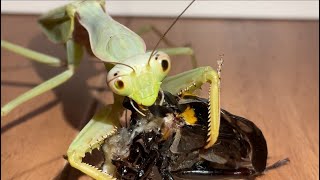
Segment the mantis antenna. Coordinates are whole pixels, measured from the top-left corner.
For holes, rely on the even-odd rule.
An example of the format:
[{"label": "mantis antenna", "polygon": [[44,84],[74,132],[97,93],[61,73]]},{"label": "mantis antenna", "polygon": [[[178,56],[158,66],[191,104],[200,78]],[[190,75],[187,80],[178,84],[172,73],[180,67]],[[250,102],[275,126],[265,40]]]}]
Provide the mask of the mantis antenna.
[{"label": "mantis antenna", "polygon": [[[134,74],[135,73],[135,69],[132,67],[130,65],[118,62],[108,62],[108,63],[116,65],[118,64],[121,65],[126,66],[133,70]],[[93,61],[96,63],[105,63],[102,61]]]},{"label": "mantis antenna", "polygon": [[[135,73],[135,69],[129,65],[123,63],[115,62],[109,62],[111,63],[117,65],[115,64],[123,65],[127,67],[128,67],[133,70],[134,74]],[[108,85],[109,83],[110,82],[116,78],[123,76],[128,76],[126,75],[120,75],[118,76],[113,78],[108,81],[107,82]]]},{"label": "mantis antenna", "polygon": [[153,49],[151,53],[149,58],[148,63],[149,65],[150,60],[156,49],[160,43],[169,31],[175,24],[180,18],[189,7],[193,4],[195,0],[193,0],[180,14],[174,21],[162,36],[157,43]]},{"label": "mantis antenna", "polygon": [[129,65],[123,63],[115,62],[109,62],[116,65],[117,64],[126,66],[132,69],[135,74],[135,69]]}]

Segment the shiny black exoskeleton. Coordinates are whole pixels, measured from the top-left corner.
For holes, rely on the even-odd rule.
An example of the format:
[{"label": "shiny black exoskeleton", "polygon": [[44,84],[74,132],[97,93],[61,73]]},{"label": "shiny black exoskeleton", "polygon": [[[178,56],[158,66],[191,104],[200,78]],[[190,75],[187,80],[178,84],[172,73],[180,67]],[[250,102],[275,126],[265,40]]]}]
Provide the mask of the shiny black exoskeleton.
[{"label": "shiny black exoskeleton", "polygon": [[[132,112],[130,123],[131,132],[138,128],[139,121],[144,118],[151,122],[155,119],[165,119],[169,115],[171,122],[167,123],[168,119],[156,128],[140,131],[130,143],[130,154],[127,158],[113,160],[114,165],[117,167],[117,177],[121,179],[154,179],[158,178],[167,179],[175,179],[173,177],[199,179],[204,178],[208,179],[231,178],[235,179],[240,178],[253,178],[265,172],[266,168],[268,152],[266,141],[260,129],[252,122],[246,119],[232,114],[224,110],[221,110],[221,121],[218,140],[213,147],[206,149],[202,148],[206,145],[207,136],[208,116],[208,100],[194,96],[185,96],[181,98],[165,92],[165,102],[161,105],[154,105],[146,109],[147,117],[141,116],[131,105],[128,100],[124,100],[124,106]],[[189,109],[193,110],[196,121],[191,124],[186,123],[184,117],[180,115]],[[286,163],[286,160],[274,165],[269,169]]]}]

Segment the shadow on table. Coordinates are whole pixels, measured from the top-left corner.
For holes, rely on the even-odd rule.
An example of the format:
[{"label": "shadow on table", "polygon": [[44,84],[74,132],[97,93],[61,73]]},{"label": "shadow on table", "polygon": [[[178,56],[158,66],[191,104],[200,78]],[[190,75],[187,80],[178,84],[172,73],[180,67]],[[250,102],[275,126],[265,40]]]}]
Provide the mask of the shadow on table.
[{"label": "shadow on table", "polygon": [[[73,128],[80,130],[90,119],[94,112],[89,110],[91,105],[95,103],[92,99],[90,91],[95,90],[101,92],[105,90],[107,86],[103,87],[98,85],[95,87],[89,87],[86,81],[87,80],[102,73],[104,71],[97,72],[97,70],[94,63],[99,61],[89,60],[89,56],[85,54],[82,62],[73,77],[64,83],[52,90],[55,93],[56,99],[37,109],[35,109],[31,112],[15,120],[1,128],[1,134],[2,134],[14,127],[30,120],[32,117],[40,114],[59,104],[62,104],[63,113],[66,120]],[[64,61],[67,60],[65,56],[66,52],[63,46],[51,43],[44,35],[38,34],[29,42],[28,48],[50,55],[53,55]],[[31,61],[33,67],[37,73],[43,80],[42,82],[51,78],[67,69],[64,67],[52,67],[39,63]],[[1,85],[13,86],[34,87],[39,84],[31,83],[25,83],[6,81],[2,81]],[[19,68],[25,68],[26,65],[20,66],[16,67],[9,67],[10,70],[19,70]],[[5,71],[9,69],[1,69]],[[88,112],[91,114],[84,114]],[[85,104],[89,102],[90,104]]]}]

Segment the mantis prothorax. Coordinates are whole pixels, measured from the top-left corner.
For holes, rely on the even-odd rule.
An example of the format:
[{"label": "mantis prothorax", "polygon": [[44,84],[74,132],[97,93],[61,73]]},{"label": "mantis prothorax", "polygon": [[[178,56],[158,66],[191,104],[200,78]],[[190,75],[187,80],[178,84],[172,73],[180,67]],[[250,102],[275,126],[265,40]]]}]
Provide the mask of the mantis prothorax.
[{"label": "mantis prothorax", "polygon": [[[165,49],[157,51],[147,52],[145,44],[141,37],[123,25],[115,21],[106,13],[104,0],[96,1],[77,1],[51,11],[40,18],[39,22],[45,34],[55,43],[65,43],[67,51],[67,70],[53,78],[45,82],[16,98],[0,109],[2,117],[19,105],[49,90],[58,86],[69,79],[74,73],[80,63],[84,48],[88,48],[97,58],[103,61],[108,72],[107,79],[107,84],[114,93],[114,103],[102,108],[81,131],[71,144],[67,152],[68,160],[72,166],[96,179],[113,179],[113,166],[111,162],[106,172],[102,172],[91,166],[82,162],[85,153],[99,147],[104,140],[115,132],[120,125],[119,120],[124,110],[122,106],[123,97],[126,96],[133,100],[140,106],[150,106],[156,101],[159,91],[164,90],[174,94],[192,93],[196,89],[200,88],[202,84],[209,82],[211,86],[209,96],[210,103],[209,114],[208,145],[204,148],[210,148],[217,140],[220,121],[220,78],[217,72],[210,67],[201,67],[170,77],[166,77],[170,69],[171,65],[169,55],[190,55],[195,62],[193,50],[187,47]],[[59,59],[18,46],[2,40],[0,46],[28,58],[53,66],[60,66],[61,62]],[[78,32],[84,29],[87,33],[88,37],[80,37]],[[90,47],[85,46],[90,43]]]}]

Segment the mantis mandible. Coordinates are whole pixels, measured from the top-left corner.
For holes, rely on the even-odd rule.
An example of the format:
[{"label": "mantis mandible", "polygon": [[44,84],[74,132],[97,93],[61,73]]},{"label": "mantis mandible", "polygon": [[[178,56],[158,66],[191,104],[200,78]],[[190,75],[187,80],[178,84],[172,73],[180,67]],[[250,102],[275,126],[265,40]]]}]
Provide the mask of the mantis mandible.
[{"label": "mantis mandible", "polygon": [[[1,116],[4,116],[21,104],[39,95],[56,87],[70,79],[81,62],[83,52],[86,47],[91,53],[100,60],[104,62],[107,72],[107,84],[114,94],[114,103],[106,106],[97,112],[91,120],[81,131],[71,144],[67,152],[68,160],[72,166],[92,177],[96,179],[113,179],[113,170],[114,166],[110,163],[109,168],[104,173],[81,161],[86,153],[100,147],[104,140],[115,132],[120,125],[119,120],[124,110],[122,103],[124,96],[128,97],[138,105],[137,110],[143,115],[143,107],[151,106],[157,99],[159,92],[168,91],[173,94],[183,95],[185,93],[191,93],[195,90],[200,88],[204,83],[210,83],[210,89],[209,96],[210,104],[209,111],[208,142],[205,148],[211,147],[217,140],[220,121],[220,77],[218,73],[210,67],[201,67],[193,69],[171,77],[166,77],[170,69],[171,65],[169,55],[189,55],[194,57],[193,49],[186,47],[164,49],[157,51],[146,51],[146,47],[144,42],[140,36],[121,24],[115,21],[106,13],[104,0],[99,0],[95,1],[77,1],[51,11],[40,18],[39,22],[44,32],[52,42],[65,44],[67,52],[67,70],[56,76],[37,86],[13,100],[1,108]],[[1,47],[36,61],[53,66],[61,66],[61,62],[59,59],[1,40]],[[79,36],[80,30],[84,30],[88,33],[86,37]]]}]

